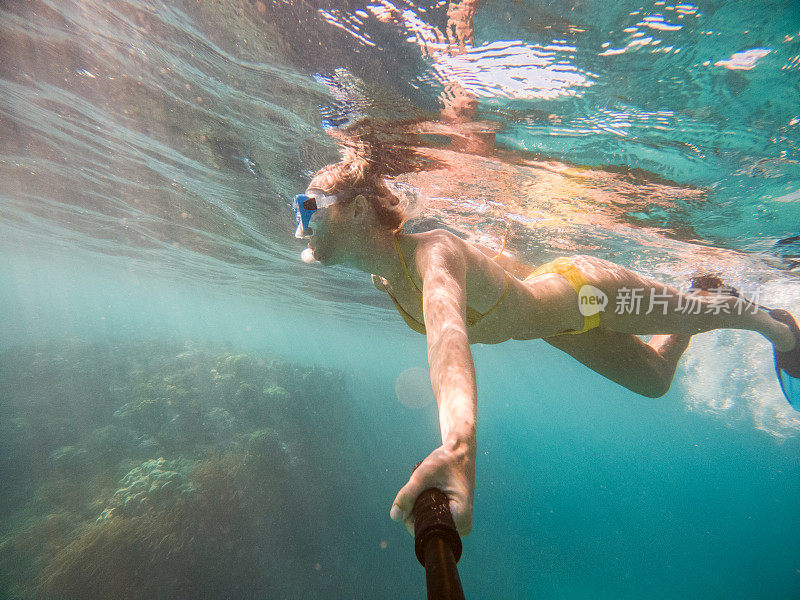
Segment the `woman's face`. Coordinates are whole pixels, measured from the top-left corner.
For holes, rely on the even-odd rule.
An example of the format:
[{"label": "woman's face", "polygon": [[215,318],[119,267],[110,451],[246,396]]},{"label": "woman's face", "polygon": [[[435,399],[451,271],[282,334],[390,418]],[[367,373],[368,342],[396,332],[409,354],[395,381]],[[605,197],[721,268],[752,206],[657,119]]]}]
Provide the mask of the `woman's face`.
[{"label": "woman's face", "polygon": [[[331,265],[343,262],[345,255],[344,251],[349,240],[349,222],[341,204],[337,202],[330,206],[318,209],[311,217],[309,224],[312,234],[308,245],[314,252],[314,258],[323,265]],[[306,193],[311,193],[315,190],[310,190]]]}]

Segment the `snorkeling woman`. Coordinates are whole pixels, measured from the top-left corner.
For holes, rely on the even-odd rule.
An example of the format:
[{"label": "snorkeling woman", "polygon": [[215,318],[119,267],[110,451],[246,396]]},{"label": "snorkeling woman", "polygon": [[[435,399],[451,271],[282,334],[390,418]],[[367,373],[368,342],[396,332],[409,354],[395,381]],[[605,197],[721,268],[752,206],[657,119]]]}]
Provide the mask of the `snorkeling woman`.
[{"label": "snorkeling woman", "polygon": [[[734,292],[710,296],[701,291],[686,293],[602,259],[584,255],[558,259],[540,267],[521,280],[482,250],[443,229],[411,234],[401,228],[404,218],[399,199],[391,192],[376,164],[355,152],[316,173],[305,192],[295,198],[299,237],[309,238],[303,259],[324,265],[347,264],[372,275],[375,286],[388,295],[409,327],[426,335],[432,388],[438,404],[442,444],[421,463],[394,500],[390,516],[411,526],[411,508],[420,491],[435,486],[446,492],[457,528],[463,536],[471,530],[476,450],[476,378],[470,347],[472,343],[496,344],[507,340],[542,339],[568,353],[593,370],[635,392],[648,397],[658,397],[667,392],[679,361],[693,334],[724,328],[758,331],[773,344],[777,371],[783,392],[796,409],[800,409],[800,330],[790,313],[779,309],[769,310],[744,300]],[[653,335],[647,344],[636,335]],[[633,296],[643,300],[638,306],[630,302]]]}]

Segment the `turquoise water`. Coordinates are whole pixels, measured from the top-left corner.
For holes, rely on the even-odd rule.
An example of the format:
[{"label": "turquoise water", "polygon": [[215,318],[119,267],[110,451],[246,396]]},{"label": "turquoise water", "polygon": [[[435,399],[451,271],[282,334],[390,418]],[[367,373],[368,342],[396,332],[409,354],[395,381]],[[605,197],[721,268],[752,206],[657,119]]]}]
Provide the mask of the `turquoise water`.
[{"label": "turquoise water", "polygon": [[[474,17],[475,42],[465,55],[424,54],[416,42],[446,23],[446,4],[399,4],[405,18],[382,22],[368,3],[216,2],[4,2],[0,17],[0,597],[424,597],[424,579],[407,532],[387,517],[392,500],[413,466],[439,443],[435,406],[411,408],[398,402],[394,381],[408,368],[426,366],[425,339],[409,331],[361,272],[302,264],[289,203],[315,170],[339,157],[322,119],[438,120],[440,91],[455,78],[479,101],[475,121],[496,132],[493,152],[449,154],[446,170],[400,176],[397,187],[417,201],[416,231],[439,225],[498,250],[505,235],[509,252],[531,265],[569,253],[591,253],[678,285],[699,271],[715,271],[765,304],[800,312],[800,153],[800,15],[794,3],[484,3]],[[479,390],[479,437],[474,526],[459,566],[467,598],[800,598],[800,419],[779,394],[768,343],[752,333],[725,331],[696,336],[682,361],[669,394],[647,400],[606,381],[540,341],[473,347]]]}]

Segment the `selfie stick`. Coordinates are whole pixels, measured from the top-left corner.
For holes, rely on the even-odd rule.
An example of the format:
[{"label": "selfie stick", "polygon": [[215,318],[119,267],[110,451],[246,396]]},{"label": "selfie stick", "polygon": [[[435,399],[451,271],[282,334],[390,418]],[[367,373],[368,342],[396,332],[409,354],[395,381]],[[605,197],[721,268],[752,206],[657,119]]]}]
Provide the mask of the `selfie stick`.
[{"label": "selfie stick", "polygon": [[421,493],[415,503],[413,509],[415,536],[415,554],[426,571],[427,594],[428,600],[465,600],[456,564],[462,555],[462,544],[452,517],[447,496],[437,488],[429,488]]}]

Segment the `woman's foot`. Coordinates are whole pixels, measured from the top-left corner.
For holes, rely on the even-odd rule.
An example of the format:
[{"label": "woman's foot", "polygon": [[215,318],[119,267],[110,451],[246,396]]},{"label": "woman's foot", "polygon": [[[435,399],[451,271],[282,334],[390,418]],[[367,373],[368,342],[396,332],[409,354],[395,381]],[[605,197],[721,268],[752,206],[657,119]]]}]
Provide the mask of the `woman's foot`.
[{"label": "woman's foot", "polygon": [[794,347],[785,351],[780,351],[775,347],[774,352],[776,372],[783,392],[788,401],[796,410],[800,411],[800,328],[790,313],[781,309],[770,309],[769,314],[775,320],[787,326],[791,331],[795,339]]},{"label": "woman's foot", "polygon": [[[780,331],[772,331],[769,339],[781,341],[773,343],[776,371],[781,388],[786,398],[795,410],[800,411],[800,328],[790,313],[781,309],[769,309],[759,306],[757,307],[769,314],[773,321],[779,323],[785,327],[778,326]],[[704,295],[711,293],[740,297],[738,291],[734,288],[725,284],[721,278],[714,274],[706,274],[692,277],[689,293]]]},{"label": "woman's foot", "polygon": [[[724,283],[722,279],[717,275],[713,274],[704,274],[692,277],[690,281],[691,285],[688,291],[690,293],[696,293],[700,295],[707,295],[710,293],[730,296],[739,297],[739,292],[735,288]],[[707,294],[703,294],[705,291]]]}]

